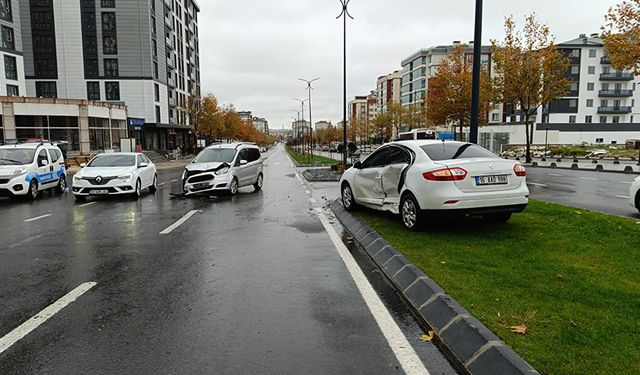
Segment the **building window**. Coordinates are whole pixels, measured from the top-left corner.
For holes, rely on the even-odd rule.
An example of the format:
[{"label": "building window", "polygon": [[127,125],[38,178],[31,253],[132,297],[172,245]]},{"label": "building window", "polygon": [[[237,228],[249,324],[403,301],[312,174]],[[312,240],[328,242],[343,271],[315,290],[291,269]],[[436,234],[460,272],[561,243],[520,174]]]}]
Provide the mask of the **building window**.
[{"label": "building window", "polygon": [[569,100],[569,107],[572,108],[576,108],[577,106],[577,101],[576,99],[573,99]]},{"label": "building window", "polygon": [[604,139],[602,138],[596,138],[596,143],[598,144],[602,144],[604,143]]},{"label": "building window", "polygon": [[595,84],[593,83],[588,83],[587,86],[587,91],[594,91],[595,87]]},{"label": "building window", "polygon": [[105,77],[111,78],[118,77],[119,75],[118,59],[104,59],[104,73]]},{"label": "building window", "polygon": [[108,32],[116,32],[116,14],[113,12],[103,12],[102,15],[102,30]]},{"label": "building window", "polygon": [[572,66],[571,69],[571,74],[573,75],[577,75],[579,74],[579,70],[580,70],[579,66]]},{"label": "building window", "polygon": [[576,123],[576,117],[575,115],[571,115],[570,117],[569,115],[569,123]]},{"label": "building window", "polygon": [[152,40],[152,47],[153,57],[157,57],[157,42],[154,38],[154,40]]},{"label": "building window", "polygon": [[115,0],[101,0],[101,7],[104,8],[114,8],[116,7]]},{"label": "building window", "polygon": [[592,123],[593,120],[591,115],[587,115],[589,116],[585,116],[585,123],[589,124]]},{"label": "building window", "polygon": [[7,91],[7,96],[19,96],[19,87],[15,85],[6,85]]},{"label": "building window", "polygon": [[158,70],[158,65],[156,61],[155,63],[154,61],[153,66],[154,79],[158,79],[159,75]]},{"label": "building window", "polygon": [[570,85],[570,90],[571,92],[575,92],[578,91],[578,83],[576,82],[572,82]]},{"label": "building window", "polygon": [[155,101],[158,102],[160,101],[160,89],[158,83],[154,84],[154,93]]},{"label": "building window", "polygon": [[105,86],[106,100],[114,100],[119,101],[120,97],[119,82],[105,82]]},{"label": "building window", "polygon": [[493,114],[492,115],[492,121],[495,122],[499,121],[499,114],[495,113]]},{"label": "building window", "polygon": [[591,108],[594,106],[594,100],[592,99],[587,99],[586,103],[586,107]]},{"label": "building window", "polygon": [[612,121],[614,124],[618,124],[620,121],[620,117],[618,116],[613,116]]},{"label": "building window", "polygon": [[12,15],[11,0],[0,0],[0,19],[11,22],[12,20]]},{"label": "building window", "polygon": [[600,121],[598,121],[602,124],[608,123],[607,122],[607,117],[605,116],[600,116]]},{"label": "building window", "polygon": [[155,106],[156,123],[161,123],[161,113],[160,106]]},{"label": "building window", "polygon": [[56,82],[36,82],[36,95],[37,97],[48,98],[56,98],[57,96],[57,89]]},{"label": "building window", "polygon": [[579,49],[573,49],[572,52],[572,57],[577,58],[581,57],[580,56],[580,54],[581,50]]},{"label": "building window", "polygon": [[113,55],[118,54],[117,37],[115,36],[104,36],[103,39],[103,53],[107,55]]},{"label": "building window", "polygon": [[101,100],[100,89],[100,83],[98,82],[87,82],[87,94],[88,100]]},{"label": "building window", "polygon": [[14,33],[13,29],[5,26],[1,26],[2,42],[2,47],[6,49],[13,50],[15,50],[15,46]]},{"label": "building window", "polygon": [[590,58],[594,58],[596,57],[596,53],[597,53],[596,49],[590,49],[589,52],[589,56]]},{"label": "building window", "polygon": [[596,73],[595,72],[596,67],[594,66],[589,66],[588,69],[588,74],[592,75]]},{"label": "building window", "polygon": [[5,75],[7,79],[16,80],[18,79],[17,74],[16,58],[12,56],[9,56],[5,55],[4,57]]}]

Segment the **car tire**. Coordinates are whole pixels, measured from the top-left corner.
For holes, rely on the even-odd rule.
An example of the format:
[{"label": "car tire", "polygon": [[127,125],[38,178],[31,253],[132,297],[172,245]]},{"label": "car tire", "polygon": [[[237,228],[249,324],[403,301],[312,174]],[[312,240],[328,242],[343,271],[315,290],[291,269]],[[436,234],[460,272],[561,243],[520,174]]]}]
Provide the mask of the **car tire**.
[{"label": "car tire", "polygon": [[636,207],[640,213],[640,193],[639,191],[636,195],[635,201]]},{"label": "car tire", "polygon": [[229,187],[229,191],[232,196],[237,194],[239,189],[238,181],[236,177],[234,177]]},{"label": "car tire", "polygon": [[255,192],[257,192],[261,190],[263,186],[264,182],[264,178],[262,173],[260,173],[257,178],[257,180],[255,184],[253,185],[254,187]]},{"label": "car tire", "polygon": [[134,193],[132,193],[132,197],[137,200],[137,199],[141,198],[142,193],[141,182],[138,178],[136,185]]},{"label": "car tire", "polygon": [[349,184],[345,182],[342,187],[341,190],[341,197],[342,203],[346,211],[355,211],[358,207],[354,197],[353,192]]},{"label": "car tire", "polygon": [[39,196],[39,189],[38,182],[34,179],[32,179],[29,186],[29,190],[27,194],[28,198],[32,200],[37,200]]},{"label": "car tire", "polygon": [[86,200],[87,200],[85,196],[75,195],[74,194],[75,201],[78,202],[86,202]]},{"label": "car tire", "polygon": [[483,216],[484,220],[494,223],[505,223],[509,221],[511,219],[512,213],[508,212],[510,213],[501,213],[491,214],[485,215]]},{"label": "car tire", "polygon": [[416,199],[411,193],[407,193],[402,197],[400,204],[400,209],[399,209],[402,222],[405,228],[410,231],[417,231],[421,228],[422,222],[422,215],[419,204]]},{"label": "car tire", "polygon": [[56,186],[55,191],[56,193],[61,194],[65,193],[67,190],[67,186],[68,188],[65,175],[62,175],[59,179],[58,185]]},{"label": "car tire", "polygon": [[149,188],[149,191],[153,194],[155,194],[157,190],[158,184],[157,175],[154,175],[153,183],[152,184]]}]

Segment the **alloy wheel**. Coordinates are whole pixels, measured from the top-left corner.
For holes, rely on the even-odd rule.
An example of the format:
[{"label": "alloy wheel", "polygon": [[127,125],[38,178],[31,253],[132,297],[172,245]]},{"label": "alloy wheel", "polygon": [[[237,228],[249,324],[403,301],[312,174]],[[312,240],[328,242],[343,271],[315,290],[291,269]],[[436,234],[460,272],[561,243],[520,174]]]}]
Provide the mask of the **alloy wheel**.
[{"label": "alloy wheel", "polygon": [[237,179],[234,178],[231,183],[230,187],[230,191],[232,195],[235,195],[238,191],[238,184]]},{"label": "alloy wheel", "polygon": [[37,182],[33,181],[32,181],[29,188],[30,196],[33,200],[37,199],[39,194],[39,191]]},{"label": "alloy wheel", "polygon": [[403,204],[402,209],[402,218],[404,223],[407,228],[414,228],[416,224],[417,220],[417,211],[415,205],[411,199],[406,199]]},{"label": "alloy wheel", "polygon": [[343,201],[343,205],[348,209],[352,207],[353,202],[353,198],[352,193],[350,188],[347,184],[343,189],[342,196]]}]

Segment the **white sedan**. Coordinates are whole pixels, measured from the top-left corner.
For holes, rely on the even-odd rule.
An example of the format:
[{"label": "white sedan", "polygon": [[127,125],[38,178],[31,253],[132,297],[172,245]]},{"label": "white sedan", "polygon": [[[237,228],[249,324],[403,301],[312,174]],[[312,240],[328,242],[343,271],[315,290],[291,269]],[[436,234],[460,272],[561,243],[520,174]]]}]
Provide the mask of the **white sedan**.
[{"label": "white sedan", "polygon": [[640,177],[639,177],[634,180],[630,189],[630,202],[631,206],[635,207],[640,213]]},{"label": "white sedan", "polygon": [[359,205],[400,214],[405,227],[410,230],[417,230],[426,217],[457,215],[480,215],[492,222],[507,222],[512,214],[523,212],[528,203],[529,193],[526,182],[526,171],[524,166],[516,161],[501,159],[489,151],[475,144],[432,140],[411,140],[394,142],[383,146],[345,172],[341,180],[341,199],[346,210],[353,210]]},{"label": "white sedan", "polygon": [[143,190],[147,188],[153,194],[157,189],[157,174],[155,165],[142,153],[106,153],[95,156],[88,164],[81,166],[81,170],[74,175],[72,189],[75,199],[82,201],[88,196],[105,195],[130,195],[136,198],[140,197]]}]

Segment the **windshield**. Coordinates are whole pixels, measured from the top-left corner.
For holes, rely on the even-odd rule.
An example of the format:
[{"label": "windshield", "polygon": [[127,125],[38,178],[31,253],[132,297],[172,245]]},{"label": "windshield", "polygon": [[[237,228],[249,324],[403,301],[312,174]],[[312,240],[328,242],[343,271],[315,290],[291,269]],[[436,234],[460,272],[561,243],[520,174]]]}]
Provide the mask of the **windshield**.
[{"label": "windshield", "polygon": [[0,165],[23,165],[33,163],[35,154],[35,149],[19,149],[11,148],[9,149],[0,149]]},{"label": "windshield", "polygon": [[461,159],[482,158],[497,158],[497,156],[489,151],[477,145],[468,143],[448,142],[444,142],[442,143],[437,143],[421,146],[422,150],[428,155],[431,160],[436,161]]},{"label": "windshield", "polygon": [[206,149],[201,152],[193,161],[193,163],[223,163],[221,162],[231,163],[235,157],[236,151],[235,149],[226,149],[221,148],[217,149]]},{"label": "windshield", "polygon": [[135,155],[104,155],[95,157],[87,166],[90,167],[130,167],[136,165],[136,159]]}]

